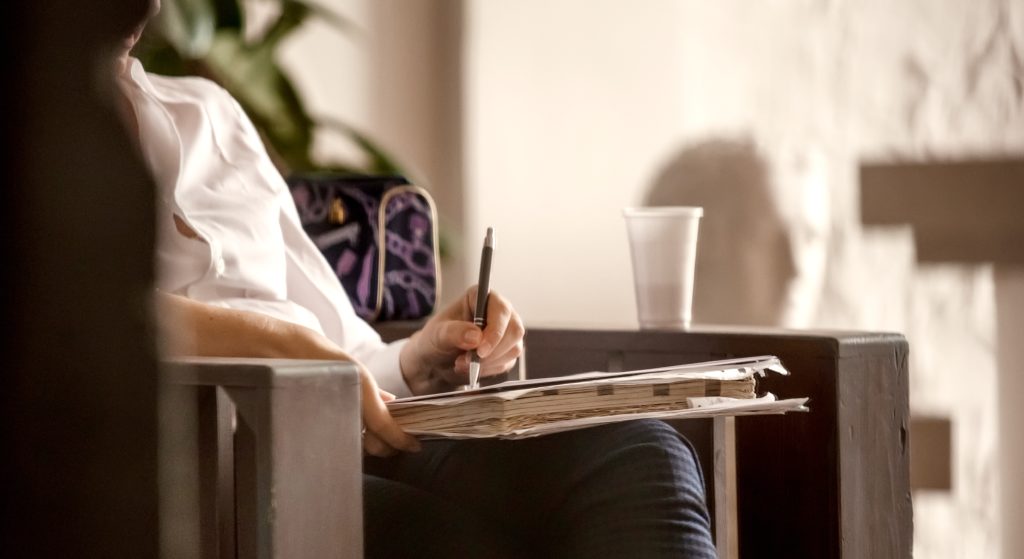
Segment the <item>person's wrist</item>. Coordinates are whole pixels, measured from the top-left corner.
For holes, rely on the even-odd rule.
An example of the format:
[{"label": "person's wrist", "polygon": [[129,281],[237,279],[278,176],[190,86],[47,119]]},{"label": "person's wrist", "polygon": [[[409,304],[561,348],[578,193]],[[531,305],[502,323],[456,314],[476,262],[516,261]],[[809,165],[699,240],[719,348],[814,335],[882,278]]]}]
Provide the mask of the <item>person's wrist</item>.
[{"label": "person's wrist", "polygon": [[455,388],[445,381],[435,368],[428,365],[419,344],[421,343],[420,332],[416,332],[403,347],[399,356],[399,365],[402,378],[413,394],[427,394],[453,390]]},{"label": "person's wrist", "polygon": [[427,383],[423,382],[424,375],[420,369],[421,360],[418,356],[419,333],[417,331],[402,348],[399,355],[399,366],[401,375],[403,380],[413,394],[424,394],[430,391]]}]

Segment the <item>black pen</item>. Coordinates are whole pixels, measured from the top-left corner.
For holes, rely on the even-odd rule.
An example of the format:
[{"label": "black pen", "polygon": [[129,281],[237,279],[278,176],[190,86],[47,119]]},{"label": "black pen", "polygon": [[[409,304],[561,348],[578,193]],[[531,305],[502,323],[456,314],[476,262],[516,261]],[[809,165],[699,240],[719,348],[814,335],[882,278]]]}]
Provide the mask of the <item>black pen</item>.
[{"label": "black pen", "polygon": [[[482,330],[486,327],[486,315],[489,292],[489,280],[491,265],[491,261],[494,245],[494,233],[492,227],[488,227],[481,255],[477,299],[473,323]],[[471,350],[469,370],[469,389],[477,389],[480,371],[480,358],[476,350]]]}]

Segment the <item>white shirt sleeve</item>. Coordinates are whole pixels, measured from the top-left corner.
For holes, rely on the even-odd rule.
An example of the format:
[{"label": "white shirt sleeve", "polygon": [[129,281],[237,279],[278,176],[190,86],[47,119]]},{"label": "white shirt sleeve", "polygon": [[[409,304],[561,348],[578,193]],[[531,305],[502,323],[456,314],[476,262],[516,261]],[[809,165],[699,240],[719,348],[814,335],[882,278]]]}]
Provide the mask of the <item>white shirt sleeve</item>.
[{"label": "white shirt sleeve", "polygon": [[[287,300],[315,314],[321,330],[326,336],[367,367],[381,388],[400,397],[412,395],[402,376],[399,355],[407,339],[385,344],[375,330],[357,315],[340,282],[318,249],[302,228],[296,207],[286,184],[276,169],[267,169],[267,181],[275,188],[280,211],[280,226],[285,249]],[[263,146],[257,131],[236,101],[228,95],[249,141]]]},{"label": "white shirt sleeve", "polygon": [[281,225],[287,253],[287,286],[289,299],[313,312],[317,317],[324,334],[365,365],[374,376],[381,388],[400,397],[412,395],[402,376],[399,358],[400,352],[407,340],[400,340],[386,345],[375,330],[357,315],[339,281],[317,248],[302,229],[293,201],[286,189],[281,195]]},{"label": "white shirt sleeve", "polygon": [[136,108],[142,140],[154,157],[149,161],[168,211],[179,217],[205,242],[164,246],[168,263],[183,272],[176,284],[185,295],[202,302],[263,313],[318,330],[367,367],[383,389],[401,396],[410,394],[400,370],[399,355],[405,341],[385,345],[374,329],[357,315],[334,272],[302,228],[286,182],[271,161],[257,131],[235,99],[214,83],[198,78],[174,78],[147,75],[135,59],[129,72],[122,76],[124,89]]}]

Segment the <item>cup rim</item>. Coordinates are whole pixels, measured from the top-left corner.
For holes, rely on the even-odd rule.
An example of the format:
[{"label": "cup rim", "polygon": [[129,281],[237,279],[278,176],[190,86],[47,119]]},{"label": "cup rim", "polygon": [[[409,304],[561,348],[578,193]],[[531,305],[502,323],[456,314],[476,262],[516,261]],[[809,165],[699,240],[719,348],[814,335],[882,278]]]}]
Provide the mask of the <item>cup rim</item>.
[{"label": "cup rim", "polygon": [[687,217],[699,218],[703,216],[703,207],[695,206],[648,206],[644,207],[627,207],[622,209],[622,213],[624,217]]}]

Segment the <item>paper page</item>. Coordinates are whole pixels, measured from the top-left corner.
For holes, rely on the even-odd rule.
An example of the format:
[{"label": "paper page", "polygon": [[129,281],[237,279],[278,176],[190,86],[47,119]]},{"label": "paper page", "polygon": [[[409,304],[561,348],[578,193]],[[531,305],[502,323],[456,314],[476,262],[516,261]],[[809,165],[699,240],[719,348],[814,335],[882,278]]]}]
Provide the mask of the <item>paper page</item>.
[{"label": "paper page", "polygon": [[761,415],[808,411],[806,405],[808,398],[797,398],[782,400],[777,400],[773,394],[769,393],[759,398],[743,399],[715,398],[716,402],[706,402],[704,406],[687,409],[657,412],[646,412],[607,416],[583,418],[549,423],[498,435],[488,434],[477,435],[461,433],[429,432],[419,432],[407,429],[408,433],[426,438],[447,438],[462,439],[485,438],[520,439],[579,429],[598,425],[638,419],[666,419],[705,418],[721,416]]},{"label": "paper page", "polygon": [[428,437],[464,438],[519,438],[536,436],[613,422],[645,418],[665,419],[785,413],[791,411],[805,411],[806,397],[779,401],[770,394],[756,398],[756,378],[770,371],[789,374],[775,356],[764,356],[613,373],[586,373],[556,378],[508,382],[481,389],[399,399],[386,404],[395,418],[410,434]]},{"label": "paper page", "polygon": [[717,380],[733,380],[747,377],[752,373],[763,375],[768,370],[785,375],[789,374],[776,356],[759,356],[757,357],[733,359],[622,372],[590,372],[551,378],[507,381],[499,384],[474,390],[465,390],[402,398],[389,403],[389,407],[396,406],[409,402],[427,403],[432,400],[439,400],[438,405],[447,405],[468,401],[482,396],[486,397],[502,394],[498,397],[506,400],[513,399],[532,392],[556,385],[567,385],[577,383],[587,383],[598,384],[615,382],[619,384],[633,382],[623,377],[645,377],[634,381],[642,383],[655,383],[670,378],[705,378]]}]

